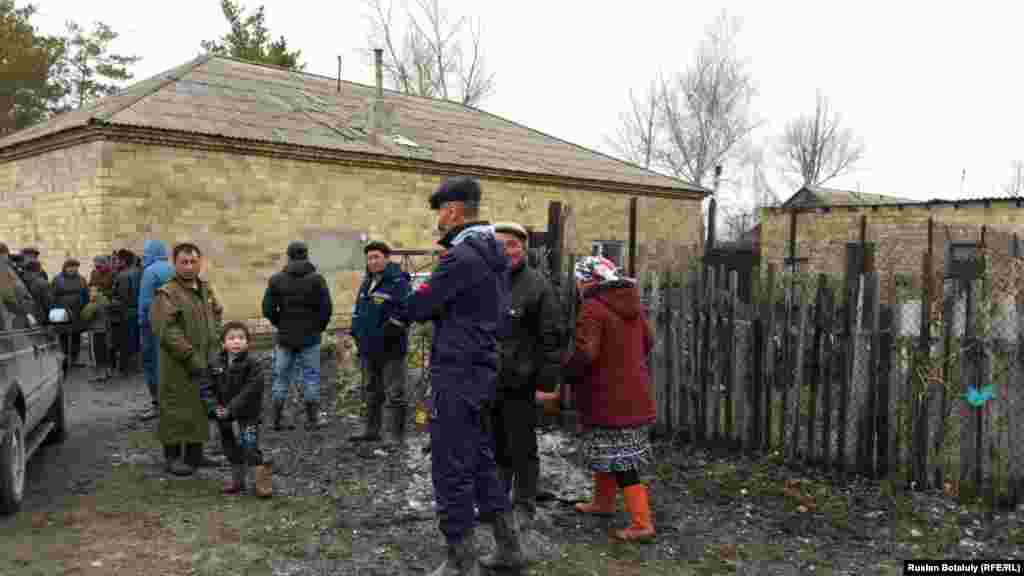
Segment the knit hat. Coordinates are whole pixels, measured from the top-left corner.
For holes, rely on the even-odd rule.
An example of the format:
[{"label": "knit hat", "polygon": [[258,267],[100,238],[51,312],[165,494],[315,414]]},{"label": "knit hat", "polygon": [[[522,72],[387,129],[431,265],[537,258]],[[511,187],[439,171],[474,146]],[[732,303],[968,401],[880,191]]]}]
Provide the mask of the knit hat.
[{"label": "knit hat", "polygon": [[287,248],[287,255],[290,260],[304,260],[308,259],[308,247],[303,241],[292,241]]},{"label": "knit hat", "polygon": [[439,210],[442,205],[449,202],[479,203],[482,195],[481,188],[477,180],[468,176],[457,176],[445,180],[431,196],[429,199],[429,203],[431,210]]},{"label": "knit hat", "polygon": [[584,282],[610,282],[625,279],[620,276],[614,263],[606,258],[599,256],[588,256],[578,261],[575,266],[574,270],[574,274],[577,280]]}]

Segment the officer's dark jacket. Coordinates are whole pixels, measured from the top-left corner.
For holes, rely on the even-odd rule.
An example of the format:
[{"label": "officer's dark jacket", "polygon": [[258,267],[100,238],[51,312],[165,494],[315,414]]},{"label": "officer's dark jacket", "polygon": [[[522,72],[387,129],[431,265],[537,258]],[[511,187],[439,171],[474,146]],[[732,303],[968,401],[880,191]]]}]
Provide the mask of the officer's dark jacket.
[{"label": "officer's dark jacket", "polygon": [[395,316],[403,301],[410,295],[410,277],[403,272],[397,264],[389,263],[381,274],[381,278],[371,291],[372,276],[368,272],[359,290],[353,314],[352,327],[353,335],[358,344],[360,356],[375,360],[384,360],[404,357],[407,351],[407,331],[403,329],[391,329],[388,325],[388,321]]},{"label": "officer's dark jacket", "polygon": [[510,271],[510,291],[505,312],[505,319],[500,338],[501,359],[499,385],[500,389],[521,391],[532,399],[533,392],[539,389],[552,393],[558,385],[561,374],[561,312],[560,305],[547,279],[539,272],[529,267],[523,262]]},{"label": "officer's dark jacket", "polygon": [[264,296],[262,306],[264,315],[278,330],[278,345],[293,350],[300,350],[321,343],[321,334],[326,330],[333,313],[333,306],[329,290],[324,279],[316,270],[315,266],[307,260],[295,260],[288,263],[284,270],[273,275],[269,281]]},{"label": "officer's dark jacket", "polygon": [[503,318],[507,295],[507,263],[503,248],[489,224],[480,221],[450,230],[439,243],[446,249],[430,277],[406,300],[402,315],[405,320],[418,321],[432,320],[434,324],[430,369],[434,393],[452,392],[475,404],[494,399],[499,359],[497,337]]}]

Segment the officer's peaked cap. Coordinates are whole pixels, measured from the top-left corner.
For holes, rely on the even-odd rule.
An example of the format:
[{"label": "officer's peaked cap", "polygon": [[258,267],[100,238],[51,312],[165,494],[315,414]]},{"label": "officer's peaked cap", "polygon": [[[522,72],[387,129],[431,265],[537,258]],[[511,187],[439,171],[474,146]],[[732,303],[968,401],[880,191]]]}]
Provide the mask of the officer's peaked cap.
[{"label": "officer's peaked cap", "polygon": [[430,197],[429,201],[431,210],[438,210],[444,204],[450,202],[479,203],[481,196],[481,189],[477,179],[467,176],[457,176],[446,179]]}]

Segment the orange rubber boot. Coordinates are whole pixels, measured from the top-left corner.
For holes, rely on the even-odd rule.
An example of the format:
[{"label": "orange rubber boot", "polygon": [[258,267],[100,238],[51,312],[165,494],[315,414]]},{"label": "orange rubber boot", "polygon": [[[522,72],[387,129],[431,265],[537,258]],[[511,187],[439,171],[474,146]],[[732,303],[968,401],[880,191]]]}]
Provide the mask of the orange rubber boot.
[{"label": "orange rubber boot", "polygon": [[616,507],[617,485],[614,474],[608,473],[595,472],[593,475],[594,479],[594,494],[591,503],[580,503],[575,506],[576,512],[601,516],[609,516],[614,514]]},{"label": "orange rubber boot", "polygon": [[634,484],[627,487],[623,490],[627,509],[631,517],[631,524],[627,529],[615,531],[615,537],[621,540],[630,541],[638,541],[652,539],[655,535],[655,531],[650,510],[647,487],[642,484]]}]

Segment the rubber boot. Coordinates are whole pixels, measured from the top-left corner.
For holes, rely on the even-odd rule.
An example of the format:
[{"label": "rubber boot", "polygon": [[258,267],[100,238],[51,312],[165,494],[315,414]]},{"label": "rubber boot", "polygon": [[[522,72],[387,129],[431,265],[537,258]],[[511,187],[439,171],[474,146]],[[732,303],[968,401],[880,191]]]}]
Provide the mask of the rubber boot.
[{"label": "rubber boot", "polygon": [[615,531],[615,538],[626,541],[639,541],[652,539],[655,535],[655,531],[650,510],[647,486],[640,484],[633,484],[623,489],[627,509],[631,517],[631,525],[625,529]]},{"label": "rubber boot", "polygon": [[537,488],[539,477],[539,461],[528,460],[520,473],[516,475],[514,501],[521,533],[531,529],[535,526],[537,508],[536,504]]},{"label": "rubber boot", "polygon": [[305,404],[306,417],[305,430],[310,431],[321,428],[319,405],[317,402],[307,402]]},{"label": "rubber boot", "polygon": [[472,546],[472,536],[469,536],[457,544],[453,545],[449,544],[447,550],[447,555],[446,559],[430,576],[480,576],[480,565],[475,556]]},{"label": "rubber boot", "polygon": [[479,559],[480,564],[489,569],[517,570],[525,567],[526,563],[520,540],[518,528],[516,524],[514,511],[509,510],[495,516],[493,524],[491,525],[496,547],[494,553]]},{"label": "rubber boot", "polygon": [[367,413],[364,433],[349,437],[350,441],[357,442],[376,442],[381,440],[381,432],[383,401],[382,395],[372,394],[367,395],[366,408]]},{"label": "rubber boot", "polygon": [[244,464],[234,464],[232,467],[232,472],[231,479],[224,485],[223,493],[227,495],[233,495],[241,493],[245,491],[245,484],[246,468]]},{"label": "rubber boot", "polygon": [[405,441],[407,425],[406,418],[407,418],[406,405],[402,405],[394,406],[387,408],[388,418],[388,423],[387,428],[389,442],[394,445],[403,445]]},{"label": "rubber boot", "polygon": [[183,451],[181,445],[167,445],[164,447],[165,457],[165,471],[176,476],[190,476],[195,473],[195,469],[184,462]]},{"label": "rubber boot", "polygon": [[594,493],[593,500],[589,503],[580,503],[575,506],[576,511],[580,513],[602,516],[609,516],[614,515],[616,508],[616,497],[618,488],[614,474],[599,472],[593,473],[594,481]]},{"label": "rubber boot", "polygon": [[273,493],[272,474],[272,464],[269,462],[263,462],[255,467],[255,493],[258,498],[267,498],[271,497]]},{"label": "rubber boot", "polygon": [[290,430],[294,429],[295,425],[290,425],[284,422],[284,414],[285,400],[274,400],[272,409],[273,411],[273,419],[272,426],[275,431]]}]

